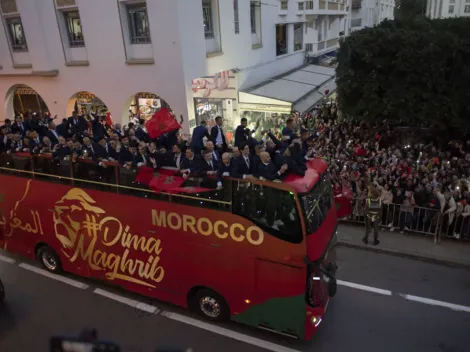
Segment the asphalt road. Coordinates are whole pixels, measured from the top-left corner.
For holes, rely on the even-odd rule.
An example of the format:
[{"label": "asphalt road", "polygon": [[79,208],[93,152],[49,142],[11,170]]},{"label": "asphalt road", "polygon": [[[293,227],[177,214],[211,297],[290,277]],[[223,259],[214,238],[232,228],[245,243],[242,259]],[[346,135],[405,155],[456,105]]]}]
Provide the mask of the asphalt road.
[{"label": "asphalt road", "polygon": [[[462,352],[470,350],[470,272],[465,270],[438,266],[432,264],[346,248],[338,248],[340,286],[337,295],[331,303],[322,327],[312,341],[306,343],[231,323],[224,325],[207,325],[185,311],[164,303],[149,301],[140,296],[113,289],[102,284],[67,275],[74,283],[81,282],[88,286],[78,287],[45,276],[24,265],[36,265],[16,257],[14,263],[5,263],[5,257],[0,257],[0,275],[7,289],[7,303],[0,308],[0,352],[48,351],[48,338],[53,335],[73,336],[86,327],[98,328],[101,338],[119,343],[125,351],[153,352],[158,345],[167,345],[184,348],[191,347],[194,352],[211,351],[242,352],[281,351],[292,352],[296,351],[335,352],[355,351],[408,352]],[[128,299],[158,306],[159,311],[151,313],[126,305]],[[106,292],[119,295],[124,303],[110,299]],[[107,298],[96,293],[96,289],[104,290]]]}]

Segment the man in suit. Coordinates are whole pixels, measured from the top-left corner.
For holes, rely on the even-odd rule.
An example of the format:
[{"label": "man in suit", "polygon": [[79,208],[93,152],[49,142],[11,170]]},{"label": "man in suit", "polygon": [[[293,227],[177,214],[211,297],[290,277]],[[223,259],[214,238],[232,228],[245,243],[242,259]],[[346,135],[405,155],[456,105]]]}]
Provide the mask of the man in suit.
[{"label": "man in suit", "polygon": [[56,128],[57,128],[54,122],[51,121],[48,126],[49,128],[46,135],[49,139],[50,140],[52,145],[54,146],[58,143],[58,139],[60,135],[57,130]]},{"label": "man in suit", "polygon": [[12,133],[17,134],[21,134],[19,135],[24,136],[27,130],[26,125],[22,120],[23,119],[19,116],[15,116],[15,121],[11,126]]},{"label": "man in suit", "polygon": [[67,129],[67,130],[70,135],[81,134],[86,131],[88,130],[88,124],[84,117],[81,115],[79,116],[76,111],[72,111],[72,116],[68,118]]},{"label": "man in suit", "polygon": [[283,129],[282,132],[282,136],[283,142],[285,141],[289,144],[296,138],[296,134],[293,131],[293,120],[292,118],[288,118],[286,121],[286,125]]},{"label": "man in suit", "polygon": [[104,138],[109,138],[109,134],[107,132],[106,127],[106,123],[104,119],[98,116],[93,116],[92,127],[93,141],[98,142]]},{"label": "man in suit", "polygon": [[93,160],[101,166],[101,161],[108,161],[115,162],[118,158],[118,156],[116,150],[111,147],[107,142],[105,138],[101,138],[98,143],[98,144],[95,145],[93,149],[94,149]]},{"label": "man in suit", "polygon": [[212,128],[210,132],[212,142],[216,145],[215,146],[216,150],[220,153],[224,153],[228,148],[226,141],[226,138],[224,132],[222,128],[223,122],[222,117],[218,116],[215,119],[216,125]]},{"label": "man in suit", "polygon": [[287,164],[283,164],[279,170],[271,160],[269,153],[263,152],[260,156],[261,160],[261,164],[259,165],[258,172],[260,179],[265,180],[273,181],[280,178],[286,171],[288,167]]},{"label": "man in suit", "polygon": [[134,141],[130,143],[128,148],[121,148],[121,150],[119,154],[119,163],[125,167],[129,169],[133,166],[132,165],[133,161],[137,158],[137,152],[138,144]]},{"label": "man in suit", "polygon": [[61,160],[70,156],[72,156],[72,150],[67,143],[64,137],[59,137],[58,142],[53,149],[52,156],[54,158]]},{"label": "man in suit", "polygon": [[65,138],[69,138],[70,136],[70,134],[68,132],[68,121],[65,117],[60,124],[56,126],[57,134],[58,132],[59,136],[63,136]]},{"label": "man in suit", "polygon": [[247,127],[248,123],[246,118],[244,116],[241,120],[241,124],[236,128],[235,133],[235,138],[234,145],[239,148],[245,143],[249,141],[249,136],[250,138],[252,134],[256,132],[256,131],[259,126],[259,120],[257,121],[255,129],[251,131]]},{"label": "man in suit", "polygon": [[241,146],[241,156],[233,160],[233,177],[243,179],[248,179],[253,178],[253,160],[251,156],[250,157],[250,152],[249,145],[246,143]]},{"label": "man in suit", "polygon": [[232,171],[232,161],[229,153],[224,153],[222,156],[222,162],[219,164],[217,172],[217,189],[221,189],[223,184],[223,177],[228,177],[232,176],[233,172]]},{"label": "man in suit", "polygon": [[201,158],[195,155],[193,151],[190,148],[186,149],[186,157],[182,162],[180,166],[181,173],[182,173],[185,178],[191,175],[197,175],[197,174],[199,170],[198,160]]},{"label": "man in suit", "polygon": [[9,119],[5,119],[4,121],[4,125],[1,127],[5,127],[7,130],[7,134],[9,133],[13,133],[12,130],[11,120]]},{"label": "man in suit", "polygon": [[29,150],[31,154],[39,154],[42,147],[42,145],[39,137],[37,132],[35,131],[31,131],[30,135],[29,144]]},{"label": "man in suit", "polygon": [[258,172],[258,168],[261,163],[261,159],[260,157],[261,153],[262,153],[266,151],[264,145],[260,144],[259,144],[255,146],[255,154],[253,157],[253,169],[254,175],[255,177],[259,177]]},{"label": "man in suit", "polygon": [[135,134],[136,138],[140,141],[143,141],[147,143],[149,139],[148,134],[145,128],[145,120],[141,119],[139,120],[139,124],[135,130]]},{"label": "man in suit", "polygon": [[191,148],[193,151],[195,155],[199,156],[204,148],[204,137],[208,138],[209,139],[210,138],[206,125],[206,121],[201,121],[201,124],[194,129],[192,135],[191,144]]},{"label": "man in suit", "polygon": [[220,153],[216,150],[214,150],[214,143],[211,141],[207,141],[205,145],[205,150],[210,152],[212,160],[216,167],[221,162],[220,157]]},{"label": "man in suit", "polygon": [[198,176],[203,176],[201,177],[213,175],[217,173],[217,167],[213,161],[212,158],[212,154],[209,150],[205,150],[203,153],[203,158],[198,161]]},{"label": "man in suit", "polygon": [[172,151],[171,151],[167,153],[166,164],[167,166],[174,167],[181,169],[181,167],[186,157],[184,156],[182,152],[180,144],[176,144],[172,147]]}]

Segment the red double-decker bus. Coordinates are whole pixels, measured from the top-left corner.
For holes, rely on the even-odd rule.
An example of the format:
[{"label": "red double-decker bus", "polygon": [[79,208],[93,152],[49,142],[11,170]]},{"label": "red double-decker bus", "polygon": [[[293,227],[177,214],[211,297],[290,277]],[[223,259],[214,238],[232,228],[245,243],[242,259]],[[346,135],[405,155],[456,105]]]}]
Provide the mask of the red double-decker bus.
[{"label": "red double-decker bus", "polygon": [[174,170],[129,169],[110,163],[106,169],[86,160],[53,160],[49,155],[3,154],[0,158],[0,193],[1,219],[4,232],[1,248],[32,259],[38,259],[47,270],[57,273],[62,270],[81,276],[104,280],[143,295],[192,309],[208,319],[216,321],[228,319],[306,340],[312,337],[323,319],[330,299],[336,292],[335,270],[336,212],[326,163],[321,160],[309,161],[305,177],[289,175],[283,183],[225,179],[223,190],[213,187],[210,179],[182,179]]}]

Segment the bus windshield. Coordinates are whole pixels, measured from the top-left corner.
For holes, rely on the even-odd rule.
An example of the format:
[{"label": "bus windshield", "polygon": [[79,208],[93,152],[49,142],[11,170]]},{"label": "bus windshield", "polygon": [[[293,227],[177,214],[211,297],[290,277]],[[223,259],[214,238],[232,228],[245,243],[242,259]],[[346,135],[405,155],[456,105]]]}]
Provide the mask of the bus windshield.
[{"label": "bus windshield", "polygon": [[307,229],[309,234],[315,233],[322,224],[333,204],[333,199],[332,188],[330,178],[328,173],[324,173],[321,177],[318,183],[307,193],[300,195],[300,198],[306,220]]}]

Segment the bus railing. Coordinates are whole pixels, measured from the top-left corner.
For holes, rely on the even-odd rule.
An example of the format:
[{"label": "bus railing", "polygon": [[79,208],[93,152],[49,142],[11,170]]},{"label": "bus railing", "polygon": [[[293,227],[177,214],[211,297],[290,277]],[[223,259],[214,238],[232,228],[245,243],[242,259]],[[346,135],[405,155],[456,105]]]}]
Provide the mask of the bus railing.
[{"label": "bus railing", "polygon": [[[440,209],[434,209],[416,206],[408,207],[398,204],[383,204],[379,219],[380,227],[392,231],[396,231],[419,234],[432,237],[435,244],[439,243],[442,237],[446,237],[463,240],[470,240],[470,216],[463,216],[461,212],[455,212],[448,214],[441,213]],[[341,219],[342,222],[348,223],[365,224],[365,217],[364,208],[365,200],[352,200],[352,214],[348,217]]]},{"label": "bus railing", "polygon": [[[102,161],[106,168],[100,167],[91,159],[75,158],[60,159],[53,158],[51,154],[32,154],[25,152],[12,154],[0,153],[0,172],[7,175],[24,176],[36,179],[45,179],[75,187],[83,186],[100,190],[113,188],[113,192],[120,193],[138,192],[146,198],[156,196],[171,202],[181,202],[182,198],[188,201],[210,203],[218,207],[223,207],[231,210],[231,200],[229,196],[231,192],[231,183],[227,182],[226,186],[228,189],[215,195],[211,194],[205,195],[201,194],[158,192],[154,191],[148,185],[137,182],[137,176],[141,170],[147,167],[133,167],[128,169],[116,162]],[[187,180],[195,183],[196,188],[201,179],[196,177],[192,177]],[[175,168],[164,168],[171,171]],[[216,192],[216,189],[210,190]]]}]

